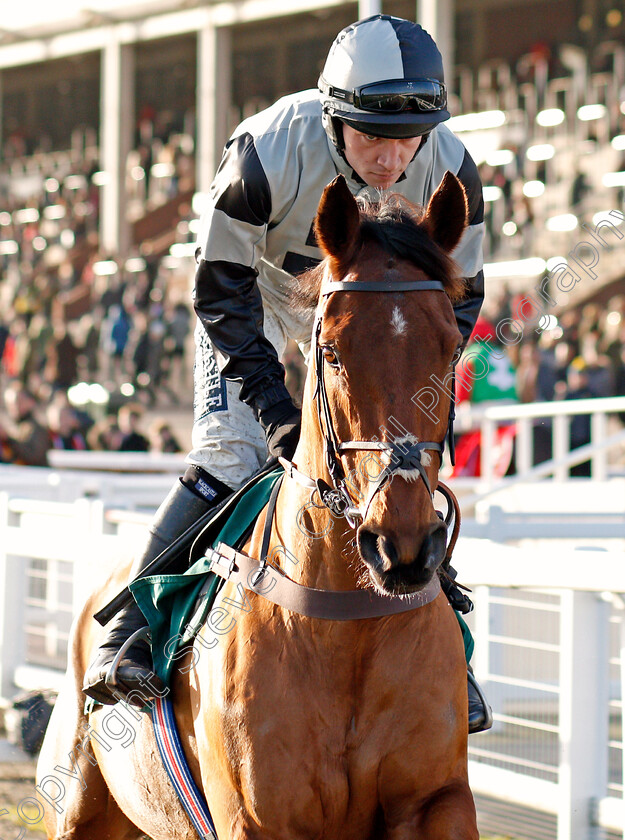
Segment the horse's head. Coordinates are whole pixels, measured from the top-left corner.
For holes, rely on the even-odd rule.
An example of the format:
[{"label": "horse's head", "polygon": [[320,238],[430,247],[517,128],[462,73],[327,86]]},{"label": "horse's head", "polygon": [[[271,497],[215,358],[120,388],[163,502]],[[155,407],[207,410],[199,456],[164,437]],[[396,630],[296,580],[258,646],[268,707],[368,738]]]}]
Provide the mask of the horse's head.
[{"label": "horse's head", "polygon": [[[313,343],[314,375],[309,376],[302,441],[297,459],[312,429],[324,439],[325,462],[313,465],[326,477],[319,490],[325,504],[348,513],[346,519],[357,528],[357,549],[376,588],[395,594],[416,590],[427,584],[446,555],[446,529],[432,505],[449,415],[452,364],[461,340],[451,303],[462,296],[464,285],[449,254],[455,248],[466,225],[467,205],[464,190],[457,178],[448,172],[423,213],[397,194],[360,209],[341,175],[324,190],[314,229],[326,260],[303,281],[310,298],[317,301]],[[422,411],[417,397],[426,387],[439,398],[434,409]]]}]

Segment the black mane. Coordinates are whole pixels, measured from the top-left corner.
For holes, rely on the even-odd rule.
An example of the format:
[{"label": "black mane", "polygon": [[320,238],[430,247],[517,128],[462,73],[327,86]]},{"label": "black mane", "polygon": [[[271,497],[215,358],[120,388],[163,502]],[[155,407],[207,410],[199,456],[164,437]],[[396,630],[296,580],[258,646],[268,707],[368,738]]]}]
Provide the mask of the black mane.
[{"label": "black mane", "polygon": [[[375,202],[359,198],[361,221],[360,228],[361,246],[374,241],[391,257],[411,262],[430,278],[441,282],[453,303],[464,296],[465,284],[458,272],[458,267],[448,254],[434,242],[422,221],[423,211],[398,194],[391,194]],[[324,271],[325,260],[318,266],[299,275],[293,294],[294,305],[305,309],[314,308],[317,304]]]}]

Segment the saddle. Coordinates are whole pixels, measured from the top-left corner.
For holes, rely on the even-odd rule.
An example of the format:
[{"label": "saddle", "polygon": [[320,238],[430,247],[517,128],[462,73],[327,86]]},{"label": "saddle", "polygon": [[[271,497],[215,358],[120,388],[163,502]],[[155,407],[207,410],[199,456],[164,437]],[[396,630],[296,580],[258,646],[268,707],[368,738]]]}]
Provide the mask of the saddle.
[{"label": "saddle", "polygon": [[260,513],[266,505],[275,484],[283,474],[283,467],[277,466],[257,474],[215,512],[196,537],[190,550],[190,566],[184,574],[154,574],[137,579],[129,584],[130,592],[146,617],[150,630],[154,671],[168,687],[176,661],[181,657],[180,650],[192,640],[204,623],[225,580],[210,570],[211,560],[209,549],[222,542],[238,550],[246,542]]}]

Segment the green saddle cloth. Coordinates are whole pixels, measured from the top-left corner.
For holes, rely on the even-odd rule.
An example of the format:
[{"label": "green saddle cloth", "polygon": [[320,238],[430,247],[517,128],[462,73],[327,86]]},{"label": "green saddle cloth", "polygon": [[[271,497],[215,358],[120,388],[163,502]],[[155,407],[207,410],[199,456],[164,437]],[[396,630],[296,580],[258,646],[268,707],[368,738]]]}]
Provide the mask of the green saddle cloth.
[{"label": "green saddle cloth", "polygon": [[[210,561],[204,556],[198,559],[184,574],[164,574],[150,576],[136,580],[128,586],[148,622],[151,634],[154,671],[165,684],[169,685],[173,669],[180,656],[179,650],[197,631],[205,619],[224,580],[209,570]],[[267,503],[274,484],[284,472],[279,468],[258,480],[241,499],[224,525],[212,542],[213,548],[219,541],[234,547],[254,522]],[[202,608],[193,616],[193,610],[200,592],[206,584],[206,594],[202,601]]]},{"label": "green saddle cloth", "polygon": [[[181,657],[180,649],[192,639],[204,622],[224,581],[221,577],[209,571],[210,561],[202,555],[184,574],[166,574],[150,576],[136,580],[128,586],[148,622],[151,634],[154,671],[165,685],[169,686],[176,661]],[[258,480],[239,501],[227,521],[212,542],[213,548],[219,542],[235,547],[254,522],[267,503],[274,484],[284,471],[280,468]],[[474,643],[470,630],[460,614],[456,613],[462,633],[467,664],[472,656]],[[193,612],[200,592],[205,587],[205,593],[199,609]]]}]

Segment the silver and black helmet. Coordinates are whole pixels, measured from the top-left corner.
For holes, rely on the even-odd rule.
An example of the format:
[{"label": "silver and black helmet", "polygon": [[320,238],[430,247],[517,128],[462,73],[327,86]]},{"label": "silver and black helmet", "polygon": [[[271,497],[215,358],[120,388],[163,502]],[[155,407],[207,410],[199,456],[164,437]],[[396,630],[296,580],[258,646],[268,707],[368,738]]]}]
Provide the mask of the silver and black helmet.
[{"label": "silver and black helmet", "polygon": [[324,128],[337,147],[342,148],[342,123],[347,123],[360,132],[383,137],[402,138],[426,135],[439,123],[449,118],[442,57],[432,37],[419,24],[387,15],[376,15],[351,25],[339,33],[330,50],[318,84],[321,94]]}]

